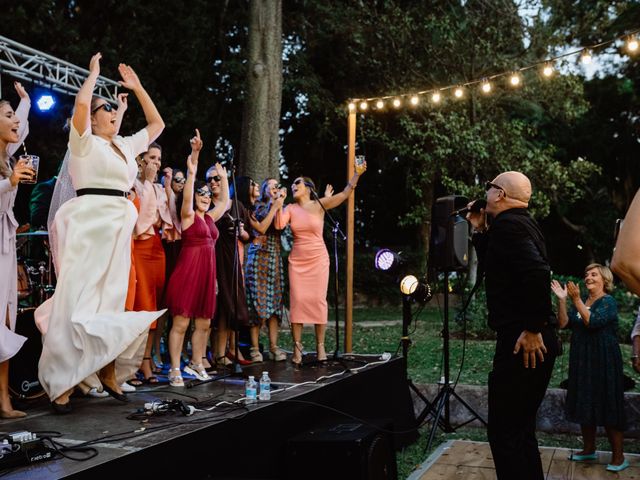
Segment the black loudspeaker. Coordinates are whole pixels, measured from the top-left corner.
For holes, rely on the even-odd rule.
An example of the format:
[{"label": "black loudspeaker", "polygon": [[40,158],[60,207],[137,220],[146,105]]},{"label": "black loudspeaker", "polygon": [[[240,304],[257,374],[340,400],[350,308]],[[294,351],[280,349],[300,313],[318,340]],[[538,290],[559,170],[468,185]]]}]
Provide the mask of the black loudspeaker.
[{"label": "black loudspeaker", "polygon": [[469,201],[465,196],[452,195],[438,198],[433,206],[429,258],[429,269],[437,271],[459,271],[468,269],[469,251],[469,224],[463,216],[452,214],[456,211],[466,207]]},{"label": "black loudspeaker", "polygon": [[373,425],[358,423],[339,423],[307,431],[289,440],[287,451],[287,479],[328,479],[397,480],[396,458],[391,433],[386,433],[392,429],[391,421],[372,423],[387,431],[382,431]]}]

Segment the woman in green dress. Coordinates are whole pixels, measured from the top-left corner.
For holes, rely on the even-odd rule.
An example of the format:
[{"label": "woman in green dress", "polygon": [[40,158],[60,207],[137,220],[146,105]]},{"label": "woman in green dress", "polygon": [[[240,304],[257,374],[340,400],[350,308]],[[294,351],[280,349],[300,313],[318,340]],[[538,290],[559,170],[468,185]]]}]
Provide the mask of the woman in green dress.
[{"label": "woman in green dress", "polygon": [[[583,438],[583,451],[571,454],[569,459],[575,461],[596,460],[596,430],[599,425],[604,427],[610,442],[612,451],[611,463],[606,468],[610,471],[621,471],[629,466],[623,452],[623,432],[625,428],[624,398],[622,358],[616,335],[616,328],[618,323],[617,306],[614,298],[608,294],[613,289],[613,277],[610,269],[599,264],[589,264],[585,270],[584,281],[588,295],[581,298],[579,286],[569,281],[565,287],[553,279],[551,289],[558,298],[558,318],[560,328],[570,328],[572,332],[569,365],[569,375],[566,402],[567,420],[580,424]],[[567,309],[567,296],[573,304]]]}]

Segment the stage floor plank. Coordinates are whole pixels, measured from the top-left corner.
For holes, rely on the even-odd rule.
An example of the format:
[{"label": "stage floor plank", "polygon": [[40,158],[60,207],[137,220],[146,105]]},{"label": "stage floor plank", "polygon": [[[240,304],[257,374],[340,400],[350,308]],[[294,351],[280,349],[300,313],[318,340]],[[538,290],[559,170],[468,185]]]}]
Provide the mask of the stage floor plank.
[{"label": "stage floor plank", "polygon": [[[495,480],[495,472],[489,444],[485,442],[477,442],[456,440],[444,443],[431,455],[419,469],[409,476],[408,480]],[[610,452],[598,452],[598,460],[590,462],[574,462],[567,459],[572,450],[564,448],[546,447],[540,447],[543,468],[546,473],[545,480],[594,480],[606,478],[614,478],[622,480],[640,480],[640,455],[624,453],[631,466],[618,474],[604,470],[610,458]]]}]

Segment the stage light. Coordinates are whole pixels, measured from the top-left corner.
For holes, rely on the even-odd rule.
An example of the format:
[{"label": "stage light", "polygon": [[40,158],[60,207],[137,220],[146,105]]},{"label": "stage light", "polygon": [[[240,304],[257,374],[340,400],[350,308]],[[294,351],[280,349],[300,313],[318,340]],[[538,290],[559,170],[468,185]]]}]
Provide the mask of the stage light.
[{"label": "stage light", "polygon": [[399,254],[390,250],[385,248],[378,251],[376,254],[374,262],[376,269],[381,271],[390,272],[396,269],[399,265],[401,261]]},{"label": "stage light", "polygon": [[48,112],[56,103],[55,99],[52,95],[48,94],[43,94],[37,99],[36,104],[40,112]]},{"label": "stage light", "polygon": [[580,58],[582,63],[586,65],[591,64],[592,60],[592,54],[590,50],[589,49],[585,49],[581,55]]},{"label": "stage light", "polygon": [[401,102],[400,99],[396,98],[393,101],[393,105],[395,108],[399,108],[401,106]]},{"label": "stage light", "polygon": [[378,100],[376,103],[376,107],[379,109],[383,109],[384,107],[384,102],[382,100]]},{"label": "stage light", "polygon": [[542,72],[545,77],[549,77],[552,75],[553,75],[554,70],[552,65],[549,63],[547,63],[543,68]]},{"label": "stage light", "polygon": [[424,304],[431,300],[432,294],[430,287],[426,282],[421,282],[418,278],[413,275],[407,275],[400,281],[400,290],[404,296],[420,303]]},{"label": "stage light", "polygon": [[434,92],[432,96],[432,101],[435,103],[439,103],[441,99],[441,96],[439,92]]},{"label": "stage light", "polygon": [[413,106],[417,106],[419,102],[419,98],[416,96],[412,96],[410,100],[411,105]]}]

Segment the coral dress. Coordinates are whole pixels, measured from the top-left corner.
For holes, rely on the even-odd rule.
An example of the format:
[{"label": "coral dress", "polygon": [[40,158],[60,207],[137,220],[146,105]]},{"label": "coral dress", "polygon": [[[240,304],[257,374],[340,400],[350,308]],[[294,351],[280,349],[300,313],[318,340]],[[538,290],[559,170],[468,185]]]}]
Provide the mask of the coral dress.
[{"label": "coral dress", "polygon": [[[51,399],[55,399],[118,357],[133,359],[146,339],[148,326],[164,312],[124,312],[131,258],[131,237],[137,217],[136,207],[125,197],[98,195],[82,195],[65,202],[56,213],[50,234],[56,238],[55,258],[58,281],[54,295],[35,311],[36,324],[44,336],[43,350],[39,363],[40,382]],[[69,171],[74,189],[95,188],[110,189],[129,192],[137,173],[136,155],[146,150],[148,145],[148,136],[146,128],[129,137],[113,137],[112,142],[124,158],[105,139],[91,134],[89,128],[80,136],[72,124],[69,139]],[[129,377],[133,372],[117,371],[119,382]]]},{"label": "coral dress", "polygon": [[330,262],[328,253],[323,238],[323,217],[318,217],[310,213],[297,204],[290,204],[283,211],[279,211],[276,215],[276,228],[283,229],[289,222],[293,236],[293,247],[289,256],[290,308],[291,323],[326,324],[328,315],[327,294]]},{"label": "coral dress", "polygon": [[215,223],[210,216],[205,214],[204,219],[195,214],[194,224],[182,231],[182,245],[176,266],[169,280],[166,295],[166,302],[171,315],[178,315],[190,318],[213,318],[216,307],[216,265],[215,246],[219,233]]}]

